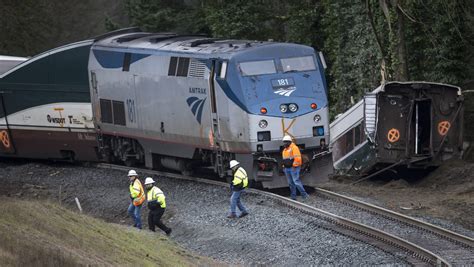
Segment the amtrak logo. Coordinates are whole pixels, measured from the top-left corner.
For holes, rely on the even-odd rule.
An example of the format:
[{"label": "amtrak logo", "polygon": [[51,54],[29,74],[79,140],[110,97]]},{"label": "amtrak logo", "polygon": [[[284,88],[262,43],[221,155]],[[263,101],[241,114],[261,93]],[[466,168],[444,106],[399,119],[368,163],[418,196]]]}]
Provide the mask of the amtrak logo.
[{"label": "amtrak logo", "polygon": [[278,90],[273,93],[278,94],[280,95],[289,97],[296,89],[296,87],[294,86],[291,87],[278,89]]},{"label": "amtrak logo", "polygon": [[201,99],[197,98],[199,97],[190,97],[186,100],[188,105],[191,109],[192,114],[193,113],[197,120],[200,125],[201,123],[202,115],[203,107],[204,109],[204,104],[207,98]]}]

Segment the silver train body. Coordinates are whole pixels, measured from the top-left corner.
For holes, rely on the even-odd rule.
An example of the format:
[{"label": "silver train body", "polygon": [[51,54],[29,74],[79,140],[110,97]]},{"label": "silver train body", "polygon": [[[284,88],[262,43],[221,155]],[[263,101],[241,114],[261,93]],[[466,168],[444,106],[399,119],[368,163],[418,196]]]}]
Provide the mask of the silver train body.
[{"label": "silver train body", "polygon": [[4,73],[23,62],[27,60],[29,59],[25,57],[8,56],[4,55],[0,55],[0,75]]},{"label": "silver train body", "polygon": [[[329,136],[328,106],[326,84],[323,71],[324,59],[309,46],[285,43],[211,39],[198,36],[183,36],[137,32],[109,36],[96,41],[92,47],[88,65],[94,121],[99,143],[99,150],[105,160],[122,161],[130,165],[142,162],[149,168],[159,169],[163,167],[188,173],[197,167],[207,166],[223,177],[228,173],[228,162],[232,159],[238,160],[247,170],[252,181],[259,182],[266,188],[284,187],[287,182],[281,168],[282,137],[286,134],[293,136],[304,154],[304,173],[302,180],[305,185],[313,186],[327,177],[317,165],[325,160],[314,160],[324,153]],[[323,164],[332,170],[331,162]]]}]

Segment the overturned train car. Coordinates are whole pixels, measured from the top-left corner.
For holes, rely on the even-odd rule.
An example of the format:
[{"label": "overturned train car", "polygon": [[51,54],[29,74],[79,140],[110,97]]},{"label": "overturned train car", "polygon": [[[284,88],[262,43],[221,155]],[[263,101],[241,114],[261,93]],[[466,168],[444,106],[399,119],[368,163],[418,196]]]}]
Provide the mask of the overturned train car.
[{"label": "overturned train car", "polygon": [[371,93],[365,95],[364,99],[359,102],[346,112],[342,114],[330,125],[332,154],[335,168],[339,173],[358,175],[376,174],[392,168],[403,169],[424,169],[437,166],[444,160],[462,155],[463,98],[460,87],[445,84],[422,82],[390,82],[380,86]]}]

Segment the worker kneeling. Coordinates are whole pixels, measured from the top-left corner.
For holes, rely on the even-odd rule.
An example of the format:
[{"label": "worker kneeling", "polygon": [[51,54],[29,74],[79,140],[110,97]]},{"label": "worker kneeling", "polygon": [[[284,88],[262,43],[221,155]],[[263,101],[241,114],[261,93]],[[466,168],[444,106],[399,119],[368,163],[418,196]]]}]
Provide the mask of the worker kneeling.
[{"label": "worker kneeling", "polygon": [[230,186],[231,186],[232,194],[230,201],[230,214],[226,217],[231,218],[236,218],[236,207],[238,207],[241,212],[239,216],[240,218],[248,215],[247,210],[241,202],[240,197],[244,190],[248,185],[248,177],[246,172],[243,167],[241,167],[239,162],[235,160],[230,160],[230,168],[232,169],[233,179]]},{"label": "worker kneeling", "polygon": [[150,231],[155,231],[155,226],[157,226],[162,230],[168,235],[173,231],[161,222],[161,218],[165,212],[166,204],[165,196],[163,192],[156,186],[154,186],[155,182],[150,176],[145,179],[145,184],[147,191],[147,200],[149,212],[148,219],[148,223]]}]

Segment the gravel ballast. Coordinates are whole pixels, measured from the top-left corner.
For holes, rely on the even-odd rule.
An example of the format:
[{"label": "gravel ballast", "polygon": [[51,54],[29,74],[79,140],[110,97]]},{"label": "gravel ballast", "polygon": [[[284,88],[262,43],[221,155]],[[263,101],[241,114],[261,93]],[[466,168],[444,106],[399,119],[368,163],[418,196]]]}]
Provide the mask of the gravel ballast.
[{"label": "gravel ballast", "polygon": [[[229,206],[230,189],[163,177],[154,177],[158,186],[166,193],[168,207],[163,221],[174,230],[170,238],[182,246],[201,255],[211,257],[230,264],[256,265],[260,264],[294,266],[321,265],[372,265],[376,264],[397,265],[406,265],[405,255],[392,255],[372,246],[321,227],[327,223],[317,218],[311,217],[282,206],[265,197],[245,193],[242,199],[251,215],[238,219],[226,219]],[[125,172],[61,164],[23,163],[0,163],[2,187],[0,194],[12,197],[30,198],[45,197],[56,200],[61,194],[61,202],[75,209],[74,197],[78,197],[85,212],[112,222],[131,224],[126,212],[129,203],[128,190],[128,180]],[[147,212],[146,208],[141,212],[145,229]]]},{"label": "gravel ballast", "polygon": [[380,215],[369,212],[341,203],[330,198],[322,197],[317,194],[312,194],[307,203],[307,204],[334,214],[342,216],[387,232],[411,242],[431,251],[437,254],[452,264],[458,266],[474,264],[474,251],[450,241],[443,239],[435,234],[424,231],[416,227],[397,221],[386,218]]}]

